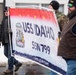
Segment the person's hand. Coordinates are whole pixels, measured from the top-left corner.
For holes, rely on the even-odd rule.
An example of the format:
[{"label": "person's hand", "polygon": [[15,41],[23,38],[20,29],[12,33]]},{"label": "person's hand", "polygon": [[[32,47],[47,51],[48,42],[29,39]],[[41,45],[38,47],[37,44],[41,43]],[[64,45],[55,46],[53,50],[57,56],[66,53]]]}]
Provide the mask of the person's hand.
[{"label": "person's hand", "polygon": [[12,33],[12,31],[10,27],[8,30],[8,33]]}]

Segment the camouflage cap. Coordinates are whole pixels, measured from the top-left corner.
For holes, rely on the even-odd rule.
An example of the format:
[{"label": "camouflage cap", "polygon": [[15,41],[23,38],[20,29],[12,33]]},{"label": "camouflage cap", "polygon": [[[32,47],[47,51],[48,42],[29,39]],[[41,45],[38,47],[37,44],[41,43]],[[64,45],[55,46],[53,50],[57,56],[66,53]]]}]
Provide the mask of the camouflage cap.
[{"label": "camouflage cap", "polygon": [[68,4],[74,4],[72,5],[76,7],[76,0],[69,0]]}]

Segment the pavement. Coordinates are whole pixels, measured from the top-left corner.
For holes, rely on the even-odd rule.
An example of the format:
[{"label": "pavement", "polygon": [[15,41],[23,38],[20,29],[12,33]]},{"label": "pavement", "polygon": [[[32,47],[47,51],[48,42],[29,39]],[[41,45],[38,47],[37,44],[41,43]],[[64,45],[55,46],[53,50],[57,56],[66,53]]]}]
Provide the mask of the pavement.
[{"label": "pavement", "polygon": [[[50,70],[47,69],[37,64],[24,64],[23,62],[23,64],[17,72],[13,72],[13,74],[5,74],[3,73],[7,68],[8,65],[6,63],[6,66],[1,66],[0,69],[0,75],[32,75],[32,71],[33,73],[34,71],[35,75],[50,75]],[[26,74],[27,73],[29,74]]]},{"label": "pavement", "polygon": [[[21,56],[15,56],[16,59],[22,63],[22,65],[18,71],[17,72],[13,72],[13,74],[4,74],[3,72],[7,69],[8,65],[7,63],[7,59],[4,55],[3,47],[1,45],[0,50],[0,75],[35,75],[33,74],[38,75],[50,75],[50,70],[49,70],[46,68],[38,64],[37,64],[34,62],[28,59],[20,57]],[[31,73],[34,72],[34,74]]]}]

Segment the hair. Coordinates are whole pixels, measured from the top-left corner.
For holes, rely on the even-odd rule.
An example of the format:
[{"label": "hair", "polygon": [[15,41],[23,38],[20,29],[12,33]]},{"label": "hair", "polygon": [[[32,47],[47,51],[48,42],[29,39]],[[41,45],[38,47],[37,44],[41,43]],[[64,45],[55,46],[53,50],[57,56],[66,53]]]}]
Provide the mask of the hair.
[{"label": "hair", "polygon": [[5,7],[4,10],[4,12],[8,11],[8,7]]}]

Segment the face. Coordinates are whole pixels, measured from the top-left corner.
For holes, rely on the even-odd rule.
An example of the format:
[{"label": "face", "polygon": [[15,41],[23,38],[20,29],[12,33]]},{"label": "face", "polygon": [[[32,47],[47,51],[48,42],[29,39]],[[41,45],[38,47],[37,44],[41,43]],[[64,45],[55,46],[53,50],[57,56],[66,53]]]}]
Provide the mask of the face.
[{"label": "face", "polygon": [[9,15],[8,11],[3,12],[5,13],[5,16],[8,16]]},{"label": "face", "polygon": [[54,8],[50,5],[49,4],[49,9],[53,9]]},{"label": "face", "polygon": [[74,9],[75,11],[75,7],[73,6],[74,5],[69,3],[68,6],[68,11],[69,13],[73,11]]}]

